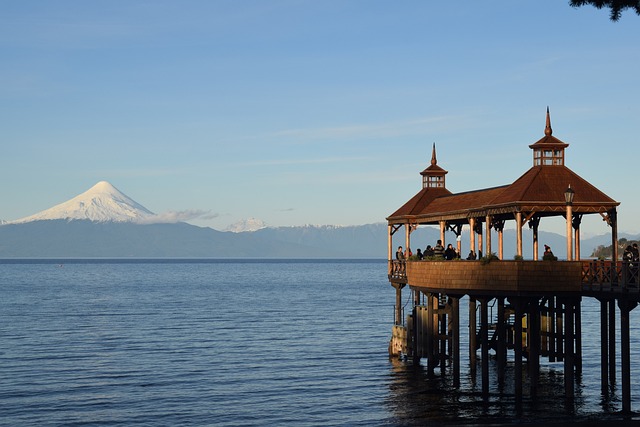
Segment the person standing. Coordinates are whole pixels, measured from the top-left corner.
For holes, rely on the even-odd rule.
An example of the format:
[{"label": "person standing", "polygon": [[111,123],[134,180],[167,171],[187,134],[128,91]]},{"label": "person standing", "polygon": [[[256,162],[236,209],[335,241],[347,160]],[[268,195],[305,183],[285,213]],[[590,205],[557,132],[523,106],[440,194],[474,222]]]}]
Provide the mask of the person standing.
[{"label": "person standing", "polygon": [[448,244],[447,248],[444,253],[444,256],[445,260],[452,260],[456,258],[457,258],[457,253],[455,249],[453,248],[452,244]]},{"label": "person standing", "polygon": [[397,251],[396,252],[396,259],[399,260],[404,260],[405,258],[404,252],[402,246],[399,246]]},{"label": "person standing", "polygon": [[437,244],[433,247],[434,257],[438,259],[443,259],[444,257],[444,253],[445,251],[441,240],[437,240]]}]

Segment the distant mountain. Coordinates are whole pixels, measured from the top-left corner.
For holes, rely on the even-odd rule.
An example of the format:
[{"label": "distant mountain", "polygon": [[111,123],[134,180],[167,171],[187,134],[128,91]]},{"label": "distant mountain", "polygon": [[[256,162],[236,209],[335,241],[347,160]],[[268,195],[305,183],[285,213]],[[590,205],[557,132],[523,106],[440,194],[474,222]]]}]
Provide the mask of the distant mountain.
[{"label": "distant mountain", "polygon": [[250,219],[245,219],[237,222],[227,227],[224,231],[228,231],[237,233],[239,232],[256,231],[267,227],[267,225],[264,221],[254,218],[248,218]]},{"label": "distant mountain", "polygon": [[[265,223],[254,218],[235,224],[225,232],[191,225],[183,222],[163,223],[160,217],[122,193],[106,181],[102,181],[87,191],[68,201],[36,214],[19,220],[0,223],[0,258],[82,257],[137,258],[185,257],[190,258],[372,258],[385,259],[387,255],[388,228],[385,222],[356,226],[336,226],[266,227]],[[437,227],[420,227],[411,234],[412,250],[434,244],[440,235]],[[559,258],[565,257],[565,236],[540,231],[540,247],[549,244]],[[610,235],[602,235],[581,241],[582,257],[589,257],[597,246],[611,244]],[[515,252],[515,230],[504,230],[504,259],[513,259]],[[523,246],[525,259],[532,259],[531,233],[524,231]],[[404,244],[404,229],[392,236],[394,248]],[[464,234],[461,239],[462,255],[466,256],[469,247],[468,234]],[[455,237],[447,232],[447,241],[455,244]],[[497,253],[497,237],[492,250]],[[621,233],[620,237],[635,238]]]},{"label": "distant mountain", "polygon": [[87,220],[99,222],[141,222],[151,217],[155,214],[121,192],[108,182],[102,180],[83,193],[65,202],[30,216],[13,221],[8,223],[18,224],[44,220]]},{"label": "distant mountain", "polygon": [[270,258],[386,258],[385,225],[373,226],[378,232],[373,232],[371,226],[353,227],[344,234],[337,235],[334,230],[310,227],[294,227],[279,229],[265,229],[254,232],[231,233],[213,230],[184,223],[138,224],[127,222],[98,222],[86,220],[46,220],[0,226],[0,258],[44,258],[100,257],[121,258],[132,257],[243,258],[247,257]]}]

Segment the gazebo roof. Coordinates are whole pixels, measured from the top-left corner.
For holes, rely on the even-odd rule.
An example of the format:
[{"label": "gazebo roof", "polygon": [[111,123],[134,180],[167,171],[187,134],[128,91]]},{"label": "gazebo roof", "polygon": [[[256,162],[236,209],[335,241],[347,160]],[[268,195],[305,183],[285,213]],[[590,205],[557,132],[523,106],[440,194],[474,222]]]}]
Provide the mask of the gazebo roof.
[{"label": "gazebo roof", "polygon": [[[538,216],[555,216],[564,215],[566,208],[564,193],[569,185],[574,191],[573,212],[578,214],[597,213],[606,213],[620,204],[608,196],[563,164],[542,164],[534,166],[509,185],[454,194],[445,188],[424,188],[386,219],[391,224],[409,223],[434,224],[444,220],[450,223],[466,224],[469,218],[481,218],[490,215],[497,219],[514,219],[515,212],[521,212]],[[551,135],[550,119],[547,109],[547,123],[545,129],[545,137],[530,146],[534,150],[546,147],[563,150],[569,145]]]}]

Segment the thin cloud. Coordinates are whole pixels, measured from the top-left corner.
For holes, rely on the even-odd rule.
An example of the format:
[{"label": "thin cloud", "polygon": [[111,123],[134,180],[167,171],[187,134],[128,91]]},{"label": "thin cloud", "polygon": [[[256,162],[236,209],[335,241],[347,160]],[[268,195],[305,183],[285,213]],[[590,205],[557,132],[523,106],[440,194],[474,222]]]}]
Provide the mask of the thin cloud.
[{"label": "thin cloud", "polygon": [[344,138],[360,138],[389,137],[400,136],[417,132],[424,132],[427,125],[432,132],[434,124],[456,123],[459,128],[461,118],[456,116],[435,116],[392,122],[335,127],[300,129],[293,129],[283,130],[275,133],[275,136],[280,137],[293,138],[298,142],[309,140]]},{"label": "thin cloud", "polygon": [[182,211],[168,211],[142,219],[138,223],[145,224],[170,223],[185,222],[197,219],[211,220],[221,216],[217,213],[212,213],[211,211],[197,210],[186,210]]}]

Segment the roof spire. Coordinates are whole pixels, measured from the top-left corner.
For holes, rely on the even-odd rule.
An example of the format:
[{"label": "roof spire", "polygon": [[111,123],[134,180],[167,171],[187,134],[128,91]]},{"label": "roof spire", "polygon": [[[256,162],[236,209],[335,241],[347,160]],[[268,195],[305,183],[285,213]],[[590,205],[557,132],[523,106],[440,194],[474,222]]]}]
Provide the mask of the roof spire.
[{"label": "roof spire", "polygon": [[436,165],[437,163],[436,154],[435,143],[433,143],[432,153],[431,164],[432,165]]},{"label": "roof spire", "polygon": [[546,122],[544,134],[547,136],[551,136],[552,134],[551,122],[550,121],[549,107],[547,106],[546,118]]}]

